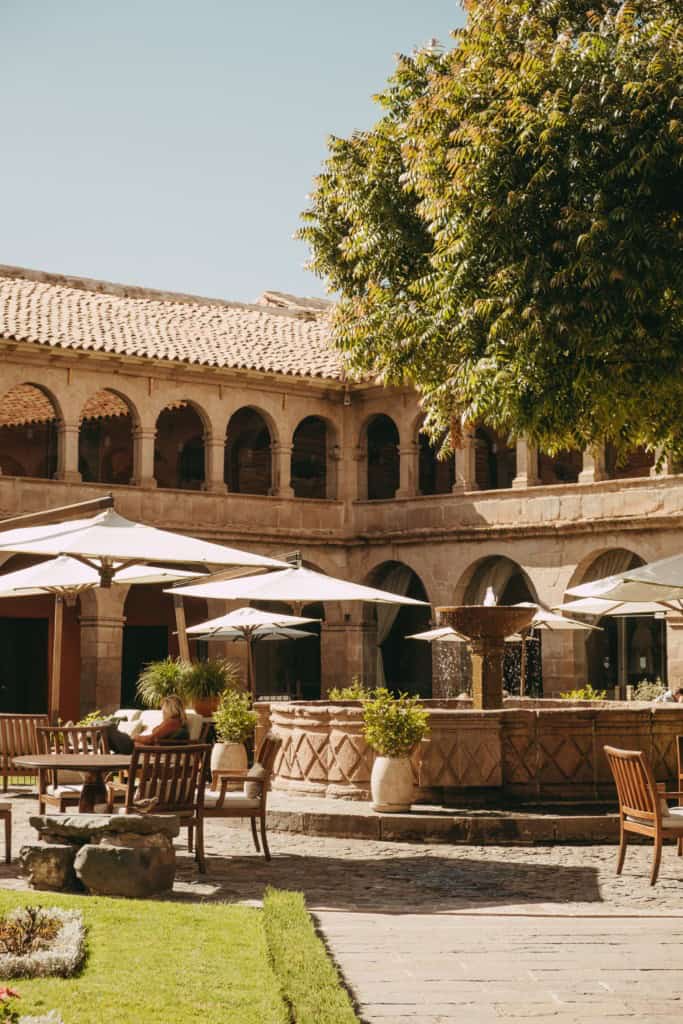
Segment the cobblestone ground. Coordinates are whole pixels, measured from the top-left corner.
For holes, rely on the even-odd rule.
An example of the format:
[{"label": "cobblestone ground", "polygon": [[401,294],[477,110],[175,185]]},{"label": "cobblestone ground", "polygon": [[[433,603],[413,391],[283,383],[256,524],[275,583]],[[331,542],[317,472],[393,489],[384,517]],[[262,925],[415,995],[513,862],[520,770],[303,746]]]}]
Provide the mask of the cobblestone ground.
[{"label": "cobblestone ground", "polygon": [[[680,1021],[683,1016],[683,972],[679,967],[683,938],[683,862],[672,845],[665,848],[660,879],[654,890],[648,883],[651,846],[631,847],[622,877],[614,876],[616,846],[454,846],[337,839],[271,832],[271,864],[255,853],[247,824],[207,821],[208,875],[199,877],[192,860],[180,846],[174,900],[260,901],[266,885],[303,891],[357,999],[363,1021],[444,1024],[469,1018],[479,1022],[508,1019],[586,1023],[601,1018]],[[37,810],[34,796],[12,796],[15,854],[23,843],[36,841],[27,817]],[[0,888],[24,888],[15,863],[0,868]]]}]

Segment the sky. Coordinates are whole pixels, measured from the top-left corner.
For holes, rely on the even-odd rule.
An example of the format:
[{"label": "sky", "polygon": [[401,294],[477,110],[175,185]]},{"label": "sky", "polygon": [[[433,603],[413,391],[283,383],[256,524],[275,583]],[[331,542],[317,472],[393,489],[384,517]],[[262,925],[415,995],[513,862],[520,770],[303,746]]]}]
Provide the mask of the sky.
[{"label": "sky", "polygon": [[250,302],[265,289],[324,296],[325,284],[304,269],[306,246],[292,238],[314,177],[324,158],[326,137],[369,127],[380,114],[372,99],[393,69],[395,53],[408,52],[433,37],[448,45],[450,30],[464,20],[458,0],[289,0],[58,0],[0,0],[0,90],[2,117],[0,263]]}]

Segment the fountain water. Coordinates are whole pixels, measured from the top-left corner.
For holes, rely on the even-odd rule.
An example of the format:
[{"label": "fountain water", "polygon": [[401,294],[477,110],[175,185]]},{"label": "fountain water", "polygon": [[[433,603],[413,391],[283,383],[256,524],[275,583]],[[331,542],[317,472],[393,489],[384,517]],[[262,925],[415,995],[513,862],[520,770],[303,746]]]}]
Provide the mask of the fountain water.
[{"label": "fountain water", "polygon": [[450,626],[466,639],[472,656],[472,695],[474,709],[481,710],[502,708],[503,703],[503,666],[506,636],[528,629],[536,611],[535,607],[504,606],[496,605],[493,589],[488,587],[483,605],[475,605],[435,608],[438,626]]}]

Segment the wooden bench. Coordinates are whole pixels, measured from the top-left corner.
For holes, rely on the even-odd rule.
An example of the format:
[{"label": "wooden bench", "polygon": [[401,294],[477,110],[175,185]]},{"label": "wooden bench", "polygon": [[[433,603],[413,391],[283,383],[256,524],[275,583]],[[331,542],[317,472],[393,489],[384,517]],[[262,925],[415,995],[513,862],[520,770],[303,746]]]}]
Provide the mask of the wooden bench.
[{"label": "wooden bench", "polygon": [[15,769],[14,758],[24,755],[38,754],[38,748],[37,727],[48,726],[48,716],[32,714],[7,714],[0,714],[0,773],[3,783],[3,792],[7,792],[9,777],[24,773]]}]

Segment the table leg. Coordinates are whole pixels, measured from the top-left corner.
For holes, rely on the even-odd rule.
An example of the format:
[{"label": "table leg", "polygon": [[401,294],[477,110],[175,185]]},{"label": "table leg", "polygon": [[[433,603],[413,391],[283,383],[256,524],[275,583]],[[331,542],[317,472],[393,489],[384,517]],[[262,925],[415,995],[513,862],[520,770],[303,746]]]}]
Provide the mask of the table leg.
[{"label": "table leg", "polygon": [[83,785],[79,802],[79,813],[93,813],[97,804],[107,804],[107,791],[100,771],[93,771],[85,772],[85,780]]}]

